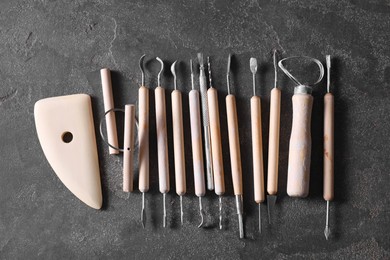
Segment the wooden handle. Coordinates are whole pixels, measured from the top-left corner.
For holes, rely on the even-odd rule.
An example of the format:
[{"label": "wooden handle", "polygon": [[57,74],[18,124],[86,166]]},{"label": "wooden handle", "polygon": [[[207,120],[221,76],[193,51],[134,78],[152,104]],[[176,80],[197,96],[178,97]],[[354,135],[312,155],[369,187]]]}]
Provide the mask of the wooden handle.
[{"label": "wooden handle", "polygon": [[324,160],[324,177],[323,196],[326,201],[331,201],[334,197],[334,97],[332,93],[327,93],[324,98]]},{"label": "wooden handle", "polygon": [[162,87],[157,87],[155,90],[155,100],[156,120],[157,140],[158,160],[159,178],[159,189],[161,193],[165,193],[169,192],[170,188],[169,181],[169,165],[168,150],[167,131],[166,114],[165,91]]},{"label": "wooden handle", "polygon": [[134,140],[135,118],[135,105],[125,105],[124,135],[123,156],[123,192],[133,192],[133,170],[134,166],[133,162],[134,148]]},{"label": "wooden handle", "polygon": [[289,196],[296,197],[306,197],[309,192],[310,169],[311,151],[311,114],[313,101],[313,97],[308,94],[296,94],[292,96],[293,110],[293,120],[289,151],[288,179],[287,182],[287,192]]},{"label": "wooden handle", "polygon": [[254,196],[256,203],[260,203],[265,200],[264,177],[264,169],[262,141],[262,134],[261,111],[261,99],[257,96],[253,96],[251,99],[251,117],[252,139],[253,161],[254,188]]},{"label": "wooden handle", "polygon": [[271,92],[270,101],[270,111],[269,134],[269,141],[268,164],[267,187],[267,191],[269,195],[276,195],[278,190],[278,175],[279,153],[279,145],[280,123],[280,117],[281,95],[281,91],[277,88],[273,88]]},{"label": "wooden handle", "polygon": [[211,137],[211,143],[212,159],[214,176],[215,192],[218,195],[223,195],[225,192],[224,169],[223,164],[222,146],[221,137],[220,122],[218,102],[218,94],[216,88],[209,88],[207,92],[208,98],[209,118]]},{"label": "wooden handle", "polygon": [[228,127],[229,144],[231,167],[232,177],[233,181],[234,193],[236,195],[243,195],[242,180],[242,171],[240,149],[237,113],[235,96],[229,94],[226,98],[227,117]]},{"label": "wooden handle", "polygon": [[[113,98],[111,78],[110,70],[106,68],[100,70],[101,75],[102,87],[104,106],[104,110],[105,112],[109,110],[114,108],[114,103]],[[108,142],[114,147],[118,147],[118,143],[117,130],[116,123],[115,112],[112,111],[106,115],[107,138]],[[110,147],[109,148],[109,154],[118,154],[119,151]]]},{"label": "wooden handle", "polygon": [[149,89],[142,85],[139,89],[139,102],[138,123],[139,127],[138,128],[139,160],[139,188],[140,192],[147,192],[149,189]]},{"label": "wooden handle", "polygon": [[182,93],[178,90],[174,90],[171,95],[172,109],[173,113],[172,114],[174,146],[174,153],[175,175],[176,192],[180,197],[186,193],[186,175],[185,166],[184,139],[183,126],[182,103]]},{"label": "wooden handle", "polygon": [[202,138],[201,126],[200,109],[199,92],[195,90],[190,90],[189,95],[190,117],[191,127],[192,152],[193,160],[194,182],[195,188],[195,192],[196,196],[204,196],[206,192],[205,183],[204,163],[203,159]]}]

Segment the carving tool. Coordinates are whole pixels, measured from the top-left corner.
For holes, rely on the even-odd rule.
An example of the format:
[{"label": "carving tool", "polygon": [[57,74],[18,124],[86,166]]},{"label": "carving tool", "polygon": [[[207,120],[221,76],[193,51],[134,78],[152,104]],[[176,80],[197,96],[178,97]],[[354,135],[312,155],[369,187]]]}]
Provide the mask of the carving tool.
[{"label": "carving tool", "polygon": [[138,136],[139,152],[138,156],[139,166],[139,189],[142,194],[142,199],[141,222],[143,227],[145,227],[146,214],[145,211],[145,194],[149,189],[149,89],[145,85],[145,76],[143,66],[143,60],[145,56],[144,54],[139,61],[139,67],[141,71],[141,85],[138,91],[138,107],[139,105],[138,118],[139,125],[138,132]]},{"label": "carving tool", "polygon": [[324,73],[324,69],[322,64],[319,60],[304,56],[302,57],[291,57],[283,59],[279,61],[279,66],[286,75],[298,85],[294,89],[294,94],[292,98],[293,108],[293,115],[292,130],[290,139],[288,171],[287,188],[287,192],[289,196],[303,198],[307,196],[309,192],[310,167],[311,153],[311,115],[313,99],[312,94],[312,88],[309,83],[302,84],[284,67],[283,62],[287,60],[300,58],[307,59],[314,62],[318,65],[320,72],[318,80],[312,85],[316,84],[322,80]]},{"label": "carving tool", "polygon": [[257,63],[257,59],[253,58],[250,58],[250,69],[252,73],[253,79],[253,96],[250,101],[251,107],[251,117],[252,139],[253,163],[254,190],[255,202],[258,203],[259,215],[259,220],[258,226],[260,234],[261,232],[261,203],[265,200],[264,181],[264,167],[263,158],[262,137],[261,104],[261,100],[259,96],[256,96],[256,76],[258,64]]},{"label": "carving tool", "polygon": [[133,192],[133,170],[134,166],[133,162],[134,150],[134,143],[135,121],[135,105],[125,105],[124,135],[123,156],[123,192]]},{"label": "carving tool", "polygon": [[278,174],[279,152],[279,145],[280,123],[280,117],[281,95],[281,90],[277,88],[277,52],[275,49],[273,53],[274,75],[274,87],[271,91],[270,100],[270,112],[269,135],[269,147],[268,158],[267,193],[268,193],[267,198],[268,213],[269,225],[271,222],[271,212],[275,203],[277,198],[278,184]]},{"label": "carving tool", "polygon": [[79,199],[89,206],[96,209],[100,209],[102,205],[102,196],[98,157],[93,116],[90,96],[83,94],[72,95],[48,98],[40,100],[35,103],[34,110],[35,123],[38,137],[43,151],[50,165],[63,184]]},{"label": "carving tool", "polygon": [[199,92],[195,89],[194,84],[194,79],[192,59],[190,60],[191,74],[191,81],[192,89],[189,93],[190,118],[191,128],[192,153],[193,157],[193,169],[194,175],[195,193],[199,200],[199,211],[201,219],[201,222],[198,226],[199,229],[203,224],[204,220],[203,213],[202,198],[206,192],[205,184],[204,167],[203,155],[202,142],[201,121],[200,116],[200,109]]},{"label": "carving tool", "polygon": [[[109,69],[104,68],[100,70],[101,75],[102,87],[104,106],[104,112],[114,109],[114,103],[112,89],[111,74]],[[116,120],[114,111],[112,111],[106,115],[106,124],[108,141],[113,147],[118,147],[118,140],[117,133]],[[109,146],[109,154],[119,154],[119,151]]]},{"label": "carving tool", "polygon": [[169,164],[168,151],[167,130],[166,115],[166,111],[165,90],[161,86],[161,74],[164,68],[164,63],[159,57],[155,58],[160,62],[161,68],[158,74],[158,85],[155,90],[155,107],[156,119],[157,141],[158,158],[159,180],[159,189],[163,196],[163,227],[166,227],[166,221],[167,217],[166,210],[166,194],[170,191],[169,178]]},{"label": "carving tool", "polygon": [[218,102],[218,94],[217,90],[213,87],[212,80],[211,66],[209,57],[207,57],[208,68],[209,84],[210,88],[207,90],[207,94],[209,113],[211,140],[212,159],[214,176],[215,192],[219,197],[219,228],[222,229],[222,196],[225,192],[224,170],[223,166],[222,145],[221,139],[220,120]]},{"label": "carving tool", "polygon": [[329,203],[334,197],[334,95],[330,91],[330,78],[331,60],[330,55],[326,55],[327,73],[327,93],[324,97],[324,161],[324,165],[323,196],[327,203],[326,218],[326,224],[324,234],[327,241],[330,235],[329,220]]},{"label": "carving tool", "polygon": [[229,76],[231,61],[231,55],[230,53],[228,58],[227,73],[227,86],[228,94],[226,97],[226,102],[227,118],[228,128],[229,144],[231,167],[232,177],[236,202],[237,213],[238,217],[239,225],[239,232],[240,238],[244,238],[243,215],[243,197],[242,174],[241,158],[240,149],[239,134],[237,114],[236,103],[235,96],[230,93],[230,83]]},{"label": "carving tool", "polygon": [[183,224],[183,196],[186,192],[186,180],[184,146],[183,120],[182,98],[182,94],[177,88],[177,79],[175,70],[176,60],[171,67],[171,71],[174,77],[174,90],[171,95],[172,105],[173,139],[174,137],[174,153],[175,175],[176,192],[180,197],[180,203],[181,221],[182,226]]},{"label": "carving tool", "polygon": [[207,184],[208,190],[214,190],[213,170],[212,165],[211,142],[210,137],[209,114],[208,110],[207,91],[207,86],[205,73],[204,68],[204,62],[202,53],[198,53],[198,59],[200,67],[200,73],[199,77],[200,89],[202,108],[202,112],[204,132],[204,140],[205,148],[206,162]]}]

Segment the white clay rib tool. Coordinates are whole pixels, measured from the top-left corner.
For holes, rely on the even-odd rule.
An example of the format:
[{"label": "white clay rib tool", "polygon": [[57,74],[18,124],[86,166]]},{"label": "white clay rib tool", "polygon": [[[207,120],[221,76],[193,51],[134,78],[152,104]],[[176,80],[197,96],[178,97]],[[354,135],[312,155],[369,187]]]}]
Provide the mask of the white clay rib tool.
[{"label": "white clay rib tool", "polygon": [[284,67],[283,62],[290,59],[294,59],[303,58],[314,62],[318,65],[320,72],[318,80],[312,85],[316,84],[322,80],[324,73],[324,69],[322,64],[319,60],[312,58],[303,56],[301,57],[291,57],[283,59],[279,61],[279,66],[286,75],[298,85],[294,89],[294,94],[292,98],[293,108],[293,119],[289,150],[288,172],[287,187],[287,192],[289,196],[303,198],[307,196],[309,192],[310,169],[311,153],[311,117],[313,98],[311,94],[312,88],[309,83],[302,84]]},{"label": "white clay rib tool", "polygon": [[184,216],[183,209],[183,197],[186,192],[186,180],[184,143],[183,120],[182,98],[182,94],[177,88],[177,78],[175,70],[176,60],[171,67],[171,71],[174,77],[174,90],[171,95],[172,109],[173,136],[174,140],[174,154],[175,176],[176,192],[180,197],[180,206],[181,226],[184,222],[183,217]]},{"label": "white clay rib tool", "polygon": [[168,150],[167,131],[166,112],[165,89],[161,87],[160,81],[162,72],[164,68],[164,63],[159,57],[155,58],[160,62],[161,66],[161,70],[158,74],[158,85],[155,90],[155,100],[156,120],[157,140],[158,160],[159,182],[159,189],[163,196],[163,227],[166,227],[166,221],[167,217],[166,210],[166,194],[170,191],[169,178],[169,165]]},{"label": "white clay rib tool", "polygon": [[202,201],[202,197],[206,194],[203,157],[202,140],[201,124],[200,109],[199,92],[195,89],[194,84],[194,80],[193,67],[192,60],[190,60],[191,74],[191,83],[192,89],[189,93],[190,120],[191,128],[192,153],[193,159],[193,169],[194,179],[195,193],[199,200],[199,211],[201,219],[201,222],[198,226],[199,229],[202,226],[204,222]]},{"label": "white clay rib tool", "polygon": [[207,92],[207,86],[205,73],[204,68],[204,61],[202,53],[198,53],[198,59],[200,67],[199,81],[200,87],[201,100],[202,108],[202,114],[204,133],[204,143],[206,162],[206,166],[207,186],[208,190],[213,190],[214,188],[212,161],[211,144],[210,136],[209,113],[208,109]]},{"label": "white clay rib tool", "polygon": [[230,53],[228,58],[227,73],[227,86],[228,94],[226,98],[227,121],[228,125],[229,147],[230,154],[231,170],[234,189],[239,226],[239,234],[240,238],[244,238],[243,211],[243,196],[242,173],[241,158],[240,149],[239,134],[237,114],[236,101],[235,96],[231,94],[230,89],[230,82],[229,77],[231,61],[231,56]]},{"label": "white clay rib tool", "polygon": [[261,108],[261,98],[258,96],[256,96],[256,74],[258,65],[257,63],[257,59],[253,58],[250,58],[250,69],[252,73],[253,77],[253,96],[250,101],[251,107],[251,124],[252,136],[253,168],[254,194],[255,201],[258,205],[259,212],[258,221],[258,229],[261,234],[261,203],[265,201],[264,180],[264,169],[262,141],[262,131]]},{"label": "white clay rib tool", "polygon": [[270,100],[270,110],[269,133],[269,141],[268,162],[267,185],[267,196],[268,218],[270,224],[271,222],[271,213],[275,204],[277,198],[278,184],[278,176],[279,154],[279,146],[280,124],[280,118],[281,96],[281,90],[277,86],[277,52],[275,49],[273,53],[274,77],[274,87],[271,91]]},{"label": "white clay rib tool", "polygon": [[146,216],[145,209],[145,194],[149,189],[149,89],[145,85],[145,76],[143,66],[143,60],[145,56],[144,54],[139,61],[139,67],[141,71],[141,85],[138,91],[138,118],[139,124],[138,133],[139,155],[138,153],[139,169],[139,190],[142,194],[142,199],[141,222],[143,227],[145,227]]},{"label": "white clay rib tool", "polygon": [[[100,70],[102,85],[103,96],[104,106],[104,111],[106,112],[110,110],[114,109],[114,103],[112,90],[111,73],[109,69],[105,68]],[[119,150],[112,148],[118,146],[117,128],[116,123],[115,113],[116,112],[112,111],[106,115],[106,123],[108,143],[109,143],[114,147],[110,147],[109,148],[109,154],[119,154]]]},{"label": "white clay rib tool", "polygon": [[330,55],[326,55],[327,75],[327,93],[324,97],[324,149],[323,182],[323,196],[327,203],[326,218],[326,224],[324,234],[327,241],[330,235],[329,220],[329,202],[334,199],[334,95],[330,91],[330,81],[331,59]]},{"label": "white clay rib tool", "polygon": [[207,57],[209,82],[210,87],[207,91],[209,114],[209,118],[211,138],[211,144],[212,158],[214,178],[215,192],[219,197],[219,228],[222,229],[222,197],[225,192],[224,169],[223,164],[222,145],[221,138],[220,121],[218,101],[218,94],[217,90],[213,87],[212,80],[211,65],[209,57]]}]

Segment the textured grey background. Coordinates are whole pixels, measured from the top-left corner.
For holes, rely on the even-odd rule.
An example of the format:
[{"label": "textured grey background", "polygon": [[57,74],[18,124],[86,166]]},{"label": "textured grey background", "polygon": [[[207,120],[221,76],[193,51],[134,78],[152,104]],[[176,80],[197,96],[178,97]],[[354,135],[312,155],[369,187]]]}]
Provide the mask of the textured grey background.
[{"label": "textured grey background", "polygon": [[[104,1],[43,1],[1,1],[0,6],[0,141],[0,258],[10,259],[59,258],[194,258],[335,259],[390,259],[389,147],[390,15],[390,1],[234,1]],[[98,136],[99,153],[104,199],[103,209],[99,211],[88,208],[66,189],[53,172],[43,154],[36,136],[33,113],[34,103],[41,98],[77,93],[86,93],[92,96],[95,119],[103,114],[99,69],[107,66],[113,70],[114,95],[117,107],[136,102],[140,75],[137,61],[143,53],[147,54],[147,86],[155,88],[158,64],[153,58],[160,55],[168,67],[176,58],[180,61],[178,73],[180,89],[184,90],[185,128],[189,128],[187,95],[190,89],[188,61],[200,51],[212,57],[215,86],[219,91],[227,193],[224,199],[224,231],[217,230],[217,197],[210,191],[205,201],[207,228],[197,229],[199,221],[197,199],[194,195],[190,147],[190,134],[186,130],[188,194],[185,198],[185,226],[180,226],[178,198],[174,192],[172,149],[169,154],[171,159],[171,191],[168,197],[168,228],[162,229],[162,200],[158,190],[154,114],[151,112],[151,189],[147,196],[147,229],[142,229],[139,219],[141,198],[140,193],[124,194],[121,190],[121,174],[122,160],[120,156],[108,156],[107,148]],[[267,226],[266,208],[263,204],[263,234],[257,234],[257,208],[253,200],[249,105],[251,91],[250,56],[257,57],[261,64],[258,75],[258,88],[263,99],[263,123],[265,156],[268,148],[269,93],[273,85],[273,74],[271,52],[276,47],[284,56],[307,55],[324,60],[325,53],[334,56],[333,77],[336,112],[336,140],[335,201],[331,203],[330,225],[333,233],[330,241],[325,241],[323,233],[325,221],[325,204],[322,197],[322,100],[325,90],[325,82],[315,87],[312,128],[313,143],[310,194],[307,199],[291,199],[286,194],[286,178],[293,84],[280,73],[282,100],[279,193],[273,226]],[[226,95],[225,68],[228,53],[233,53],[233,91],[237,95],[243,165],[246,240],[239,240],[229,164],[224,95]],[[171,107],[169,93],[173,87],[171,74],[166,68],[162,82],[167,89],[167,108]],[[170,126],[170,149],[172,143]]]}]

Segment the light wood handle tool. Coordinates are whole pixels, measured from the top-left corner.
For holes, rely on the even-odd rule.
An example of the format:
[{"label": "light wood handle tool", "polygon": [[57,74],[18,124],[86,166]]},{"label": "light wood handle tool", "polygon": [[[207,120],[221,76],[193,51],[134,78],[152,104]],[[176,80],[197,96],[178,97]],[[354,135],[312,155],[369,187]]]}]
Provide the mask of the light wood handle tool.
[{"label": "light wood handle tool", "polygon": [[134,165],[133,161],[134,153],[134,143],[135,121],[135,105],[125,105],[125,110],[124,133],[123,157],[123,192],[133,192],[133,173]]}]

